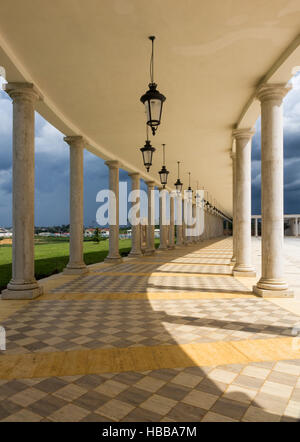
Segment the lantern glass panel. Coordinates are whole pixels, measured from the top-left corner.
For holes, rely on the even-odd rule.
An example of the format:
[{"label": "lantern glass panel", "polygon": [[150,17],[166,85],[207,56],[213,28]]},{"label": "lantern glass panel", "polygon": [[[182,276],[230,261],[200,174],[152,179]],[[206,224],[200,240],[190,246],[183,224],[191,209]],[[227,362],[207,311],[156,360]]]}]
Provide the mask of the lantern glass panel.
[{"label": "lantern glass panel", "polygon": [[167,184],[167,180],[168,174],[167,172],[161,172],[160,175],[161,184]]},{"label": "lantern glass panel", "polygon": [[150,99],[145,102],[145,107],[147,119],[147,123],[152,126],[158,126],[160,123],[161,114],[162,106],[162,101],[158,99]]},{"label": "lantern glass panel", "polygon": [[152,161],[153,151],[151,150],[144,150],[143,153],[143,157],[144,165],[146,166],[150,165],[150,166],[152,165]]}]

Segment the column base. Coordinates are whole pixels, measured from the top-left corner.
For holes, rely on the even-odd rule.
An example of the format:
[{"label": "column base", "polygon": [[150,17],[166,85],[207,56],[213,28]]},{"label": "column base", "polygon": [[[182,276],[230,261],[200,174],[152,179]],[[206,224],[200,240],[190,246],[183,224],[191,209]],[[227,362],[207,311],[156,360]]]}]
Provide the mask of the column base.
[{"label": "column base", "polygon": [[237,271],[233,270],[233,276],[236,277],[256,277],[256,272],[254,271]]},{"label": "column base", "polygon": [[233,269],[233,276],[236,277],[255,277],[256,275],[256,273],[253,267],[239,264],[238,266],[236,263]]},{"label": "column base", "polygon": [[19,284],[9,283],[6,289],[1,292],[1,296],[0,298],[4,300],[19,300],[34,299],[40,296],[43,292],[43,288],[38,285],[38,283],[32,284],[33,283],[27,284]]},{"label": "column base", "polygon": [[155,249],[146,249],[145,252],[146,257],[147,256],[152,255],[154,255],[156,251]]},{"label": "column base", "polygon": [[132,251],[134,252],[130,252],[128,256],[130,258],[136,258],[141,257],[143,256],[142,252],[136,252]]},{"label": "column base", "polygon": [[74,265],[74,268],[72,265],[68,265],[64,268],[63,272],[64,274],[69,275],[80,275],[87,274],[89,271],[86,265],[78,266]]},{"label": "column base", "polygon": [[294,298],[294,294],[293,291],[287,289],[285,290],[274,290],[262,289],[256,286],[253,286],[253,293],[260,297],[265,298]]},{"label": "column base", "polygon": [[104,259],[104,263],[105,262],[113,264],[119,264],[123,262],[123,259],[120,257],[107,257]]}]

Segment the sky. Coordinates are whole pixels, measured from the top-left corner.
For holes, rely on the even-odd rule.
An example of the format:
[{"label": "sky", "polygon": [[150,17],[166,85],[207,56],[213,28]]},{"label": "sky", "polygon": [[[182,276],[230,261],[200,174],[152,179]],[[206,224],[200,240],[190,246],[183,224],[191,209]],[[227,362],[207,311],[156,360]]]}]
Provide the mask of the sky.
[{"label": "sky", "polygon": [[[63,140],[63,135],[39,115],[36,112],[35,145],[35,226],[47,226],[69,224],[69,147]],[[284,100],[284,201],[286,214],[300,213],[300,72],[291,81],[294,87]],[[6,93],[0,90],[0,226],[11,227],[12,175],[12,107],[11,100]],[[108,182],[108,169],[103,160],[85,150],[84,155],[84,220],[85,226],[96,226],[96,212],[99,206],[95,199],[99,190],[107,188]],[[260,187],[261,183],[260,166],[260,119],[256,124],[256,132],[252,144],[252,214],[260,214]],[[120,181],[127,181],[130,191],[130,180],[126,171],[120,170]],[[142,204],[142,216],[146,216],[146,206]],[[146,190],[146,184],[141,180],[141,188]],[[158,204],[156,200],[156,213],[158,208]]]}]

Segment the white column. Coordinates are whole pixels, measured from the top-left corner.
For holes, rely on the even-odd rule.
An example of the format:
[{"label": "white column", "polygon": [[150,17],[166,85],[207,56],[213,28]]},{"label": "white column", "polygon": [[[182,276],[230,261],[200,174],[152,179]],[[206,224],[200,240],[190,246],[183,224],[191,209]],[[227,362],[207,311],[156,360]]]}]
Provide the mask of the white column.
[{"label": "white column", "polygon": [[154,254],[155,252],[154,232],[155,226],[155,199],[154,182],[152,181],[146,181],[147,186],[148,206],[148,214],[147,237],[147,245],[145,254],[150,255]]},{"label": "white column", "polygon": [[231,155],[232,161],[232,208],[233,212],[232,229],[233,252],[233,255],[230,262],[235,263],[236,261],[236,243],[237,243],[236,239],[237,235],[236,230],[236,153],[232,151]]},{"label": "white column", "polygon": [[182,246],[183,244],[183,234],[182,229],[183,231],[182,220],[182,197],[181,193],[177,193],[176,200],[176,246]]},{"label": "white column", "polygon": [[105,163],[109,169],[109,188],[110,192],[109,201],[109,251],[108,255],[104,261],[115,263],[117,264],[123,262],[119,252],[119,171],[120,163],[117,161],[111,160],[113,161],[106,161]]},{"label": "white column", "polygon": [[281,297],[293,296],[292,292],[288,290],[288,285],[283,276],[283,237],[284,233],[283,204],[283,120],[282,102],[284,97],[290,88],[283,84],[264,84],[258,89],[257,96],[261,103],[261,160],[262,190],[262,265],[261,278],[253,290],[258,296]]},{"label": "white column", "polygon": [[[135,257],[140,256],[142,255],[141,248],[141,228],[140,223],[139,221],[136,225],[132,225],[132,247],[130,252],[129,257]],[[132,187],[132,191],[140,192],[140,174],[135,172],[128,175],[131,177]],[[138,222],[140,218],[140,209],[136,211],[136,218]],[[140,200],[140,196],[136,201],[133,205],[138,204],[139,204]]]},{"label": "white column", "polygon": [[251,247],[251,140],[254,133],[254,129],[238,129],[232,132],[236,142],[236,233],[237,237],[236,252],[236,262],[233,271],[233,276],[255,276],[256,274],[251,262],[252,258]]},{"label": "white column", "polygon": [[83,274],[89,272],[83,260],[83,231],[84,227],[83,220],[83,159],[84,141],[81,136],[68,136],[63,139],[70,146],[70,234],[69,257],[69,261],[63,273],[72,274]]},{"label": "white column", "polygon": [[298,235],[298,220],[297,218],[293,218],[291,219],[290,220],[291,228],[291,232],[293,236],[297,237]]},{"label": "white column", "polygon": [[160,230],[160,241],[159,250],[166,250],[167,248],[167,227],[166,208],[166,204],[167,190],[160,187],[159,189],[160,193],[159,200],[159,210]]},{"label": "white column", "polygon": [[175,206],[176,192],[174,191],[170,193],[170,215],[169,234],[169,242],[168,246],[170,249],[174,249],[175,247],[175,236],[174,238],[175,232]]},{"label": "white column", "polygon": [[7,287],[2,293],[2,299],[32,299],[37,297],[42,293],[42,289],[38,284],[34,275],[34,129],[34,114],[36,101],[40,99],[39,93],[32,84],[24,83],[8,83],[6,86],[6,91],[13,100],[13,195],[12,209],[13,229],[12,264],[12,278]]},{"label": "white column", "polygon": [[258,237],[258,218],[255,218],[255,237]]}]

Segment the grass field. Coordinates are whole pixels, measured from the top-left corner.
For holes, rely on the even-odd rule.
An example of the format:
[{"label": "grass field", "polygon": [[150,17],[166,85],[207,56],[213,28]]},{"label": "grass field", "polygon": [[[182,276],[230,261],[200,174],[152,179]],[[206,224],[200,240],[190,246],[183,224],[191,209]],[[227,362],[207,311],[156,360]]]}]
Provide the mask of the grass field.
[{"label": "grass field", "polygon": [[[44,239],[38,238],[35,241],[35,275],[37,279],[40,279],[62,271],[68,262],[69,256],[69,243],[66,239],[42,238]],[[108,239],[97,243],[90,241],[84,241],[84,260],[87,265],[103,261],[107,255],[108,251]],[[0,240],[0,291],[5,288],[11,277],[12,245],[2,244]],[[119,240],[120,255],[125,256],[129,253],[131,246],[131,239]]]}]

